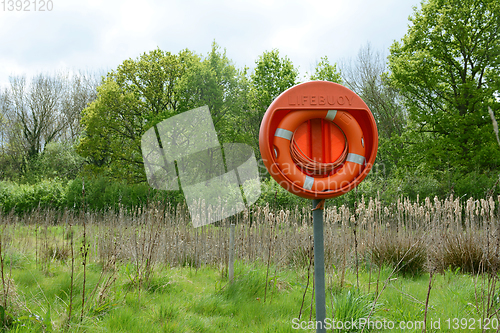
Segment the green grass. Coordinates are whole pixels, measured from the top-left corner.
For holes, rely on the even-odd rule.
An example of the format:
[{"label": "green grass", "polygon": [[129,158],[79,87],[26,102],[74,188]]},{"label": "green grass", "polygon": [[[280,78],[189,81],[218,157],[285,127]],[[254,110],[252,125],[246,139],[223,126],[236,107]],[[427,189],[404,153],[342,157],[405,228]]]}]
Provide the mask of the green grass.
[{"label": "green grass", "polygon": [[[236,261],[234,283],[228,284],[226,267],[208,265],[197,268],[181,265],[174,267],[156,261],[150,275],[138,280],[133,258],[121,258],[110,266],[99,262],[99,256],[93,254],[86,267],[84,308],[82,312],[83,274],[82,258],[79,251],[81,236],[75,237],[74,244],[75,271],[71,285],[71,257],[69,251],[62,255],[47,255],[41,250],[68,247],[67,229],[58,225],[38,230],[38,256],[33,246],[36,242],[34,228],[29,226],[18,226],[3,236],[4,278],[8,282],[7,305],[3,314],[4,290],[0,279],[0,320],[6,323],[0,331],[21,332],[256,332],[314,332],[315,311],[311,308],[313,277],[311,270],[309,287],[304,295],[307,283],[307,267],[271,266],[267,275],[267,263],[260,260],[252,262]],[[391,322],[397,327],[403,323],[423,321],[430,275],[421,272],[413,275],[393,272],[394,267],[389,264],[380,270],[374,265],[370,273],[368,262],[357,276],[352,268],[348,269],[342,282],[342,274],[334,266],[326,267],[326,308],[327,318],[345,322],[365,319],[369,316],[372,321]],[[487,312],[486,301],[490,300],[489,310],[495,320],[500,306],[500,282],[495,286],[491,297],[487,296],[488,276],[464,274],[450,268],[443,273],[434,275],[427,313],[429,332],[481,332],[477,323]],[[391,332],[404,330],[371,328],[365,332]],[[441,330],[430,329],[430,322],[440,322]],[[464,330],[463,323],[455,320],[467,319],[467,328],[472,328],[475,319],[474,329]],[[423,328],[410,328],[403,332],[421,332]],[[334,332],[361,332],[360,328],[352,330],[337,330]],[[298,321],[305,330],[296,330]],[[380,294],[373,308],[377,290]],[[302,305],[301,318],[297,320],[300,311]],[[91,244],[90,251],[96,251]]]},{"label": "green grass", "polygon": [[[15,309],[10,327],[12,332],[46,332],[51,331],[90,332],[291,332],[315,330],[294,330],[292,320],[298,316],[305,286],[305,272],[292,269],[280,269],[272,268],[266,296],[265,285],[266,267],[263,263],[246,264],[237,262],[234,283],[229,285],[220,268],[204,267],[197,270],[193,268],[158,268],[142,287],[131,285],[123,267],[119,270],[116,281],[102,300],[90,296],[101,275],[101,265],[89,264],[87,280],[87,306],[81,319],[82,276],[80,271],[75,276],[73,305],[71,322],[67,322],[70,287],[69,265],[56,261],[51,262],[49,271],[36,267],[34,261],[26,261],[22,267],[13,266],[12,275],[18,304],[12,301],[6,310]],[[480,289],[481,280],[474,282],[475,277],[448,271],[441,275],[435,275],[431,292],[428,313],[429,322],[440,320],[441,331],[447,331],[447,318],[481,318],[481,313],[471,304],[475,303],[475,285]],[[382,293],[372,314],[371,320],[392,321],[397,325],[402,322],[423,320],[429,275],[423,274],[412,278],[394,275],[384,288],[384,280],[379,281],[379,289]],[[368,272],[360,272],[360,289],[356,288],[356,275],[349,271],[343,288],[339,287],[339,276],[328,274],[327,317],[345,321],[368,317],[373,303],[376,282],[373,274],[370,294],[368,291]],[[312,285],[305,298],[301,321],[309,322]],[[387,268],[381,272],[381,279],[388,279],[391,271]],[[408,329],[404,332],[418,332],[422,329]],[[316,320],[313,308],[312,320]],[[393,330],[370,330],[388,332]]]},{"label": "green grass", "polygon": [[[80,269],[75,275],[71,321],[67,323],[70,288],[70,271],[68,265],[54,260],[48,265],[36,267],[34,261],[29,262],[22,268],[13,267],[11,272],[16,288],[16,297],[20,297],[20,304],[10,304],[9,308],[16,309],[15,318],[20,322],[11,324],[12,331],[42,331],[51,329],[78,332],[217,332],[225,331],[252,332],[292,332],[290,322],[292,317],[298,313],[303,288],[290,286],[286,280],[294,280],[294,271],[284,272],[269,284],[265,303],[265,266],[243,265],[239,263],[236,267],[236,278],[233,284],[229,285],[226,277],[221,276],[221,270],[213,267],[204,267],[197,270],[192,268],[159,268],[140,289],[135,285],[131,284],[124,268],[119,269],[117,279],[105,300],[100,302],[90,296],[93,290],[98,283],[101,272],[100,266],[92,263],[88,266],[86,283],[88,304],[85,309],[83,320],[81,320],[82,274]],[[46,324],[50,314],[50,325]]]}]

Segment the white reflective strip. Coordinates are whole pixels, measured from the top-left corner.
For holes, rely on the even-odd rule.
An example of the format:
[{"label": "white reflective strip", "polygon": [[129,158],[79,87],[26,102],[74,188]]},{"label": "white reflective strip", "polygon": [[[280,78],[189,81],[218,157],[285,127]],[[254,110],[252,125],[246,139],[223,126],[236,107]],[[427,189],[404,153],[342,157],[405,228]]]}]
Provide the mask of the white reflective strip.
[{"label": "white reflective strip", "polygon": [[362,165],[363,165],[365,161],[365,157],[364,156],[352,153],[349,153],[347,156],[346,161],[352,162],[355,163]]},{"label": "white reflective strip", "polygon": [[294,133],[290,131],[285,129],[279,128],[278,127],[275,133],[275,137],[276,136],[289,140],[291,140],[293,134]]},{"label": "white reflective strip", "polygon": [[309,176],[306,176],[306,178],[304,182],[303,188],[307,190],[311,190],[314,183],[314,178]]},{"label": "white reflective strip", "polygon": [[335,119],[337,112],[337,110],[329,110],[326,116],[325,115],[325,119],[332,121]]}]

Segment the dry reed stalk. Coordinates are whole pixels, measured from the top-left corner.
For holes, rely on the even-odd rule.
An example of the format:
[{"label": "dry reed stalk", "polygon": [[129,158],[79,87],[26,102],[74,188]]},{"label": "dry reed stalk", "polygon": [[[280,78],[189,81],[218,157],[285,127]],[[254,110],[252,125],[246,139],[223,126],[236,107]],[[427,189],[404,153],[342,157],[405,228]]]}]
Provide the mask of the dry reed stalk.
[{"label": "dry reed stalk", "polygon": [[88,247],[86,239],[86,229],[85,196],[85,191],[84,180],[82,177],[82,195],[83,201],[82,199],[83,205],[83,237],[81,250],[83,270],[83,276],[82,295],[82,299],[81,312],[80,321],[82,322],[83,320],[85,304],[85,298],[86,276],[86,271],[88,252]]},{"label": "dry reed stalk", "polygon": [[312,288],[311,298],[310,307],[310,314],[309,321],[313,320],[312,319],[313,307],[315,292],[315,272],[313,271]]},{"label": "dry reed stalk", "polygon": [[[98,303],[98,304],[102,303],[104,296],[106,292],[112,285],[116,280],[116,257],[114,254],[108,257],[108,262],[104,263],[103,264],[99,278],[93,290],[90,294],[88,298],[90,300],[94,300],[94,303]],[[101,284],[103,280],[105,275],[109,270],[112,270],[112,274]],[[100,289],[97,300],[96,297],[96,293]],[[87,304],[89,303],[87,300]]]},{"label": "dry reed stalk", "polygon": [[310,276],[311,268],[313,260],[313,253],[310,249],[309,252],[309,262],[307,270],[307,281],[303,296],[303,297],[299,313],[298,318],[301,319],[302,311],[305,299],[306,294],[309,286],[310,280]]},{"label": "dry reed stalk", "polygon": [[[2,250],[3,240],[3,236],[5,232],[5,226],[6,225],[2,226],[2,232],[0,235],[0,269],[2,282],[3,294],[2,306],[4,311],[7,309],[7,289],[5,276],[4,269],[4,254]],[[5,321],[1,324],[5,325]]]},{"label": "dry reed stalk", "polygon": [[39,227],[37,222],[35,229],[35,268],[38,268],[38,231]]},{"label": "dry reed stalk", "polygon": [[85,303],[86,281],[86,270],[88,255],[88,246],[86,236],[86,220],[85,215],[84,213],[83,224],[83,235],[82,246],[80,250],[81,251],[83,270],[83,274],[82,295],[82,305],[81,312],[80,321],[83,321]]},{"label": "dry reed stalk", "polygon": [[74,277],[74,243],[73,245],[74,240],[74,236],[72,230],[72,223],[70,223],[69,226],[70,242],[71,264],[70,285],[69,305],[68,314],[68,326],[70,325],[72,313],[73,303],[73,299]]},{"label": "dry reed stalk", "polygon": [[357,221],[353,215],[351,218],[351,221],[353,225],[354,242],[355,260],[356,280],[356,284],[358,291],[359,289],[359,274],[358,255],[358,249],[357,230]]},{"label": "dry reed stalk", "polygon": [[428,288],[425,305],[424,318],[424,326],[422,332],[426,332],[427,322],[427,317],[429,302],[431,289],[432,287],[432,283],[433,271],[431,270],[429,274],[429,283]]},{"label": "dry reed stalk", "polygon": [[267,265],[266,272],[265,285],[264,304],[266,300],[266,299],[268,283],[268,278],[270,265],[271,257],[271,253],[273,241],[274,214],[271,213],[269,216],[269,221],[271,224],[271,226],[269,234],[269,243],[268,247],[269,251],[268,252]]},{"label": "dry reed stalk", "polygon": [[347,232],[346,230],[347,224],[350,218],[349,210],[344,205],[341,207],[342,211],[342,233],[341,231],[342,237],[342,259],[340,287],[343,288],[344,283],[345,279],[345,274],[347,266],[347,243],[346,236]]},{"label": "dry reed stalk", "polygon": [[[367,210],[367,218],[372,222],[367,224],[366,234],[367,236],[366,243],[368,248],[373,248],[374,240],[375,227],[378,221],[376,219],[376,202],[371,198],[370,198]],[[369,257],[368,270],[369,268],[368,276],[368,280],[367,293],[370,293],[372,273],[373,255],[373,251],[369,250]]]}]

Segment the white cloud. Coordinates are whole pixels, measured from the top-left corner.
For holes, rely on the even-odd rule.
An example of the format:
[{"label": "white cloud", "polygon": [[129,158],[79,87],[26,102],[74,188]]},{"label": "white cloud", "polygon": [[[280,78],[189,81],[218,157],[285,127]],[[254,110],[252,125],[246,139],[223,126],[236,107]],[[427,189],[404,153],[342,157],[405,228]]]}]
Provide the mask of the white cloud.
[{"label": "white cloud", "polygon": [[281,55],[287,55],[302,72],[311,71],[320,57],[327,55],[331,61],[355,56],[360,46],[369,41],[375,49],[387,49],[394,39],[400,39],[407,30],[407,19],[418,0],[383,0],[376,2],[365,0],[311,0],[307,1],[261,0],[246,1],[238,0],[191,1],[187,0],[103,1],[52,0],[55,6],[51,12],[16,12],[0,11],[0,86],[7,84],[9,74],[30,76],[38,72],[80,68],[84,69],[107,70],[115,68],[125,59],[134,58],[157,47],[176,53],[185,47],[202,54],[207,53],[213,40],[226,49],[229,57],[240,67],[246,66],[253,67],[255,60],[266,50],[279,49]]}]

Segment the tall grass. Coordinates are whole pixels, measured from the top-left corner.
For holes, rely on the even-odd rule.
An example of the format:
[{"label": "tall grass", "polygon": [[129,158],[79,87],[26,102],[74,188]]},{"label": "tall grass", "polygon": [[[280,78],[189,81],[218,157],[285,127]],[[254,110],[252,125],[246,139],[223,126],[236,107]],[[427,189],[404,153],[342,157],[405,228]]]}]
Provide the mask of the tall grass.
[{"label": "tall grass", "polygon": [[[152,204],[131,212],[125,209],[102,212],[63,211],[39,208],[21,216],[13,213],[0,215],[1,243],[2,303],[4,309],[15,306],[15,300],[7,301],[7,296],[15,290],[15,281],[11,281],[8,268],[19,257],[33,255],[44,274],[53,274],[55,262],[68,266],[71,272],[65,300],[68,304],[67,320],[72,321],[72,313],[80,313],[79,319],[84,323],[84,313],[101,313],[113,303],[112,289],[119,270],[129,279],[128,287],[122,291],[139,290],[137,303],[141,304],[141,290],[159,290],[166,286],[154,274],[156,268],[184,267],[195,271],[204,266],[219,268],[222,276],[226,277],[229,252],[229,225],[235,222],[235,260],[249,264],[259,262],[268,266],[262,287],[265,295],[272,303],[272,292],[268,297],[267,288],[278,283],[276,268],[291,267],[306,274],[310,270],[312,247],[312,213],[309,209],[296,207],[288,210],[273,210],[268,206],[256,206],[214,225],[192,228],[187,207],[180,204],[174,207]],[[476,308],[490,315],[498,293],[496,281],[490,279],[498,273],[500,266],[500,238],[499,209],[500,199],[465,200],[451,196],[444,200],[426,198],[415,202],[402,198],[387,206],[377,198],[362,199],[357,203],[355,211],[346,206],[326,205],[324,213],[325,266],[330,287],[340,288],[351,287],[344,277],[350,272],[357,274],[358,268],[369,273],[368,281],[360,281],[357,290],[379,294],[380,272],[387,265],[396,273],[413,276],[428,272],[439,273],[454,272],[471,273],[480,291],[476,292]],[[98,272],[84,272],[83,279],[90,273],[92,281],[81,284],[82,272],[91,267]],[[334,303],[343,300],[354,301],[353,295],[339,293]],[[76,244],[81,244],[83,266],[78,264]],[[238,285],[226,287],[225,296],[232,294]],[[75,302],[78,294],[83,295],[80,303]],[[14,313],[20,309],[11,309],[8,313]]]},{"label": "tall grass", "polygon": [[[196,229],[191,226],[188,208],[180,204],[175,207],[156,205],[151,205],[129,213],[121,210],[117,213],[112,211],[79,213],[68,210],[61,211],[40,208],[22,216],[11,213],[0,217],[5,239],[9,241],[8,245],[22,251],[29,248],[42,255],[68,258],[70,251],[69,241],[85,240],[88,251],[88,260],[106,263],[111,258],[128,261],[134,268],[133,283],[146,282],[153,266],[158,265],[199,267],[203,265],[225,265],[228,261],[230,223],[236,223],[235,252],[236,260],[269,262],[274,266],[293,266],[308,267],[312,240],[312,212],[307,208],[273,211],[267,206],[255,206],[235,216],[213,225],[204,226]],[[327,206],[324,213],[325,265],[337,272],[356,267],[356,247],[360,267],[371,268],[383,265],[396,265],[405,254],[398,270],[403,273],[416,274],[433,269],[440,273],[450,268],[477,274],[480,270],[496,272],[500,266],[500,235],[499,214],[496,206],[500,199],[462,200],[451,197],[445,200],[430,199],[414,202],[402,198],[392,205],[385,205],[377,199],[361,199],[355,212],[345,206]],[[56,236],[50,233],[47,228],[55,225],[63,227],[69,233],[62,244],[55,242]],[[31,226],[37,237],[11,237],[18,232],[19,226]]]}]

